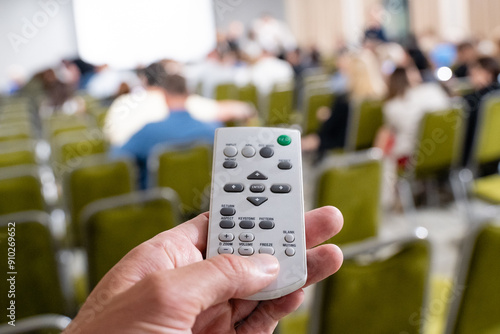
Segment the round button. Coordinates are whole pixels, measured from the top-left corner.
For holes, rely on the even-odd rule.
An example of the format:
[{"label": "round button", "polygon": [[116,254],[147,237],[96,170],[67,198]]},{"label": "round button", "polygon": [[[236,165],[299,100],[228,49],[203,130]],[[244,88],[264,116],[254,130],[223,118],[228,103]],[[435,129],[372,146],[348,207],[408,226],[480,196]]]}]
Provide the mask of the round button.
[{"label": "round button", "polygon": [[245,146],[242,150],[242,155],[245,157],[249,158],[254,156],[256,152],[255,148],[252,146]]},{"label": "round button", "polygon": [[290,145],[292,141],[290,137],[286,135],[282,135],[278,137],[278,144],[282,146],[286,146]]},{"label": "round button", "polygon": [[291,256],[295,255],[295,249],[290,247],[288,247],[287,249],[286,247],[285,253],[287,256]]},{"label": "round button", "polygon": [[295,240],[295,236],[292,234],[286,234],[284,238],[287,243],[291,243]]},{"label": "round button", "polygon": [[228,157],[233,157],[237,155],[238,151],[236,147],[232,146],[226,146],[223,151],[224,155]]},{"label": "round button", "polygon": [[260,151],[260,155],[264,158],[269,158],[273,156],[274,154],[274,152],[272,148],[270,147],[263,147]]}]

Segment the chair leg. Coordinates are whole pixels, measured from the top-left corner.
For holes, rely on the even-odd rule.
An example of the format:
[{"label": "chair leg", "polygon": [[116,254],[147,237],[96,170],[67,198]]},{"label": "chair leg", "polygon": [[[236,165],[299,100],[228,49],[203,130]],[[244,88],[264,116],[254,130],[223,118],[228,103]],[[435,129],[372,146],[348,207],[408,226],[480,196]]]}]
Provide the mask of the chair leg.
[{"label": "chair leg", "polygon": [[466,216],[469,224],[473,224],[475,220],[474,216],[473,209],[469,200],[468,195],[468,188],[473,179],[473,173],[468,169],[463,169],[461,170],[455,170],[450,173],[449,179],[451,186],[454,199],[457,204],[459,210],[463,212]]},{"label": "chair leg", "polygon": [[432,178],[430,178],[425,180],[425,186],[426,202],[427,206],[431,206],[433,207],[438,206],[440,205],[439,186],[437,180]]},{"label": "chair leg", "polygon": [[413,195],[411,184],[409,180],[403,178],[403,179],[398,180],[397,185],[398,193],[403,209],[405,215],[409,220],[414,227],[418,226],[416,219],[416,207]]}]

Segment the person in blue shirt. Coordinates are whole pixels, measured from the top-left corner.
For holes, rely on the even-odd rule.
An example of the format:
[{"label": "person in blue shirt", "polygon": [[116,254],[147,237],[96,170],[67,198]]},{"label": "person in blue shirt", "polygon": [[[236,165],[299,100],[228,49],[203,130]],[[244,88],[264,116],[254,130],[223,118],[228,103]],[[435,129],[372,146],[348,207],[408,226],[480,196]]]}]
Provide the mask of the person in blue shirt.
[{"label": "person in blue shirt", "polygon": [[147,184],[147,160],[153,148],[158,144],[166,143],[171,144],[186,144],[192,142],[205,142],[213,145],[215,129],[223,125],[218,122],[202,122],[191,117],[186,108],[186,101],[188,97],[188,93],[185,79],[179,75],[166,75],[160,82],[165,94],[166,101],[171,113],[164,120],[154,123],[148,124],[131,137],[129,141],[116,151],[113,154],[127,154],[136,158],[138,166],[140,170],[140,181],[141,187],[145,188]]}]

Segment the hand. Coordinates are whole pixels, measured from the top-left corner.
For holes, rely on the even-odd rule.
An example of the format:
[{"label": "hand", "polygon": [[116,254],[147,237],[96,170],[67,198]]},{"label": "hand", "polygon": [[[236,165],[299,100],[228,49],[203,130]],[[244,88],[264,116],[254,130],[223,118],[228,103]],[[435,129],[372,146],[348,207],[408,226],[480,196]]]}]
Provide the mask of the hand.
[{"label": "hand", "polygon": [[[279,299],[260,302],[237,299],[252,295],[268,285],[275,279],[279,270],[279,263],[273,256],[260,254],[248,257],[225,255],[203,260],[206,244],[209,215],[205,213],[168,231],[162,233],[135,248],[110,270],[92,292],[76,317],[64,333],[211,333],[271,333],[281,318],[297,309],[304,299],[302,288]],[[306,233],[308,276],[306,286],[320,281],[338,270],[342,262],[342,253],[337,246],[330,244],[313,247],[327,240],[340,231],[343,221],[341,213],[333,207],[322,207],[306,214]]]}]

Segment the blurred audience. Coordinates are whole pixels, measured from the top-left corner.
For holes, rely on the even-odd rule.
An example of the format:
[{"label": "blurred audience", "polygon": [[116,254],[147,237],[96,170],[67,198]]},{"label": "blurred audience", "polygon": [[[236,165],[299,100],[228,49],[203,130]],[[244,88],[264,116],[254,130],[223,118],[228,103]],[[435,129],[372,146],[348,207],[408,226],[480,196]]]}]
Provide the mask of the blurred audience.
[{"label": "blurred audience", "polygon": [[477,59],[477,54],[476,50],[474,46],[471,42],[462,42],[457,47],[457,57],[453,72],[456,78],[464,78],[469,76],[469,69],[468,71],[469,64]]},{"label": "blurred audience", "polygon": [[294,71],[292,66],[286,61],[277,58],[273,55],[272,51],[268,49],[264,49],[260,58],[253,66],[251,70],[251,82],[257,87],[258,91],[261,96],[267,96],[273,89],[275,85],[292,83],[294,78]]}]

